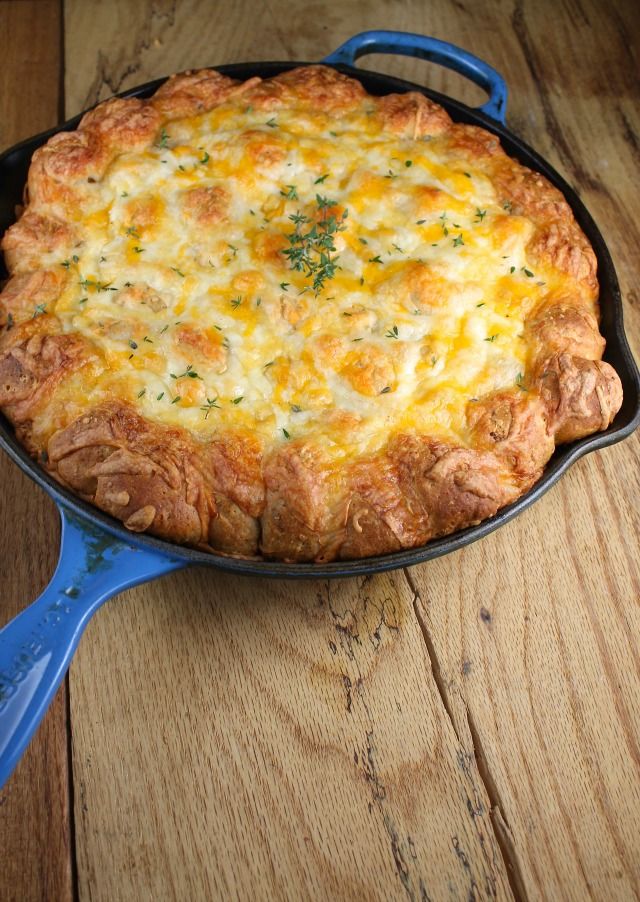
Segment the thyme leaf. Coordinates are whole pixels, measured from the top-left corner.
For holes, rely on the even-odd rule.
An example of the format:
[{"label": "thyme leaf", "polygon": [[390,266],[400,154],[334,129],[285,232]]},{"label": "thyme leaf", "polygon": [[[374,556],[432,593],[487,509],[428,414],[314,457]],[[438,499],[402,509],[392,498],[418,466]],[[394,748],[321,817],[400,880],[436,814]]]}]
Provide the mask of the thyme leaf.
[{"label": "thyme leaf", "polygon": [[[335,243],[335,234],[346,229],[344,222],[348,215],[348,210],[343,212],[341,218],[329,212],[336,202],[316,193],[317,217],[316,221],[299,211],[289,216],[295,227],[294,231],[286,236],[290,246],[281,252],[288,260],[291,270],[304,273],[305,277],[312,280],[312,287],[317,297],[327,280],[333,278],[338,268]],[[305,231],[307,225],[311,226]]]},{"label": "thyme leaf", "polygon": [[218,399],[218,395],[217,397],[211,399],[209,398],[206,399],[206,403],[200,407],[200,410],[205,412],[205,420],[207,419],[209,414],[213,408],[220,409],[220,405],[217,403]]}]

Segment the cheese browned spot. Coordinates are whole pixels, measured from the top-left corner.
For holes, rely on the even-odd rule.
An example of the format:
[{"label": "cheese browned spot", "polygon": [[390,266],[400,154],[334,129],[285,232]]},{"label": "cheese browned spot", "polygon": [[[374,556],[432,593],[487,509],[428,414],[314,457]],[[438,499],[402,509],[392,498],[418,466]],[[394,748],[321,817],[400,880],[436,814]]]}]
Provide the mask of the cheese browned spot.
[{"label": "cheese browned spot", "polygon": [[415,545],[492,515],[537,479],[556,444],[607,426],[621,403],[619,379],[601,357],[594,254],[561,195],[544,178],[505,156],[495,135],[474,126],[455,124],[441,107],[418,92],[372,97],[354,80],[324,66],[309,66],[240,84],[210,69],[172,76],[149,101],[113,99],[85,114],[78,131],[59,133],[33,155],[27,211],[2,241],[11,277],[0,300],[0,401],[31,451],[47,450],[54,475],[134,529],[233,554],[312,560],[361,556]]}]

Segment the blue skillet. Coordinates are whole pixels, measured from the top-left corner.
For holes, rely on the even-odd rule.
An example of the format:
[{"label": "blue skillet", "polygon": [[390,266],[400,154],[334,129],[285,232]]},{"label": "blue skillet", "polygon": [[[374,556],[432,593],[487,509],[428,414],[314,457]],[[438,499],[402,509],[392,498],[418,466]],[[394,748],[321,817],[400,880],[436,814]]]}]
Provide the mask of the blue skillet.
[{"label": "blue skillet", "polygon": [[[626,438],[640,422],[640,377],[624,334],[621,299],[616,275],[604,240],[575,192],[545,161],[505,128],[507,89],[503,78],[488,64],[456,46],[426,36],[389,31],[367,31],[354,36],[322,61],[358,78],[372,95],[417,89],[444,106],[454,120],[480,125],[498,135],[507,153],[546,176],[563,193],[597,253],[601,286],[602,331],[607,341],[607,357],[622,379],[625,398],[622,408],[609,430],[557,449],[538,484],[522,498],[482,524],[432,542],[423,547],[363,560],[316,565],[237,559],[205,553],[127,531],[121,524],[73,496],[49,477],[20,447],[7,420],[0,415],[0,445],[23,471],[34,480],[56,501],[61,517],[61,541],[59,561],[51,581],[40,597],[0,631],[0,787],[6,782],[35,731],[66,672],[83,631],[91,616],[108,598],[136,585],[193,564],[212,566],[235,573],[294,579],[358,576],[417,564],[457,549],[480,538],[505,523],[536,500],[582,455]],[[480,109],[472,109],[448,97],[395,78],[355,68],[356,59],[367,53],[401,54],[433,61],[461,73],[484,89],[490,98]],[[20,203],[31,156],[54,132],[76,128],[80,116],[16,146],[0,156],[0,232],[14,221],[15,206]],[[255,75],[269,77],[301,63],[247,63],[219,67],[223,73],[242,80]],[[147,97],[162,84],[163,78],[120,95]]]}]

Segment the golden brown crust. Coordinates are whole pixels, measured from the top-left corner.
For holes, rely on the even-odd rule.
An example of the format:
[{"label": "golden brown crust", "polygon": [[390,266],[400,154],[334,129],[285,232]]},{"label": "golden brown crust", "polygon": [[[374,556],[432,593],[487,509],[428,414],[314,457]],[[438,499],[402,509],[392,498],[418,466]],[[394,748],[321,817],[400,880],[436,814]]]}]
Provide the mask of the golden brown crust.
[{"label": "golden brown crust", "polygon": [[65,205],[72,206],[82,200],[81,182],[99,181],[104,174],[112,158],[109,147],[96,135],[89,131],[80,129],[74,132],[62,132],[55,135],[43,146],[34,153],[28,178],[28,196],[31,205],[47,207],[64,211]]},{"label": "golden brown crust", "polygon": [[50,304],[58,298],[67,279],[66,273],[62,269],[54,270],[38,270],[31,272],[22,272],[17,267],[13,270],[16,274],[9,279],[0,295],[0,327],[6,327],[6,332],[0,336],[0,346],[3,346],[10,337],[10,333],[15,325],[32,318],[40,311],[44,312]]},{"label": "golden brown crust", "polygon": [[208,543],[212,550],[228,555],[246,557],[254,557],[259,555],[260,530],[259,521],[245,512],[242,507],[236,504],[225,496],[214,493],[214,501],[217,515],[210,520],[208,535]]},{"label": "golden brown crust", "polygon": [[357,105],[366,95],[364,90],[360,84],[332,69],[322,66],[309,66],[284,72],[266,81],[255,79],[247,81],[246,102],[257,109],[267,110],[276,110],[286,107],[294,101],[302,107],[323,111],[329,114],[347,110]]},{"label": "golden brown crust", "polygon": [[62,259],[70,254],[76,239],[73,228],[64,222],[28,209],[18,221],[6,231],[0,243],[0,247],[4,254],[7,267],[11,272],[22,272],[40,267],[43,255],[55,253]]},{"label": "golden brown crust", "polygon": [[192,219],[200,225],[213,225],[223,222],[228,219],[230,199],[230,192],[222,185],[191,188],[185,192],[183,207],[184,211],[188,218]]},{"label": "golden brown crust", "polygon": [[[28,179],[29,207],[1,241],[11,276],[0,299],[0,404],[33,452],[47,451],[49,469],[58,480],[129,528],[220,553],[301,561],[351,559],[413,547],[489,518],[536,482],[556,445],[608,427],[621,403],[620,381],[612,368],[601,360],[604,344],[596,319],[596,257],[561,194],[542,177],[505,156],[496,137],[481,128],[453,123],[446,111],[417,91],[370,98],[358,82],[322,65],[293,69],[266,81],[255,78],[241,84],[210,69],[173,75],[149,101],[112,99],[85,114],[77,131],[59,133],[35,153]],[[90,403],[80,418],[71,413],[43,447],[31,435],[31,422],[50,406],[61,388],[87,365],[101,366],[96,346],[78,334],[61,332],[60,322],[47,312],[69,285],[69,269],[79,238],[68,211],[91,208],[90,190],[120,153],[162,144],[168,122],[207,113],[237,96],[250,107],[271,112],[294,106],[331,117],[361,107],[386,131],[408,141],[424,138],[441,142],[453,173],[466,175],[464,161],[472,159],[492,183],[505,212],[494,228],[510,228],[509,213],[527,219],[531,230],[526,252],[537,265],[566,275],[566,291],[551,293],[524,319],[528,366],[513,388],[491,392],[469,402],[459,443],[400,431],[376,451],[337,462],[318,445],[301,439],[268,448],[249,429],[220,432],[206,443],[184,429],[149,421],[121,399]],[[318,367],[328,365],[358,394],[369,399],[396,390],[397,367],[404,363],[400,341],[392,354],[373,341],[345,347],[337,337],[310,335],[306,348]],[[378,288],[410,313],[425,315],[447,306],[452,283],[420,259]],[[217,234],[232,224],[232,194],[223,182],[187,188],[177,203],[190,234]],[[220,374],[228,368],[230,353],[219,332],[194,329],[174,320],[171,348],[197,366],[202,361]],[[271,171],[287,154],[286,141],[274,131],[251,127],[237,136],[238,145],[257,170]],[[149,237],[162,217],[157,198],[146,195],[127,201],[127,234]],[[168,305],[150,280],[121,288],[116,302],[122,308],[163,313]],[[308,295],[284,295],[263,305],[284,328],[294,330],[311,303]],[[254,239],[255,256],[268,267],[280,261],[288,239],[269,229],[267,216]],[[411,215],[418,219],[443,208],[444,191],[426,185],[412,197]],[[353,342],[376,314],[359,304],[345,311],[344,331]],[[311,371],[311,364],[277,358],[268,363],[267,379]],[[260,290],[262,273],[250,270],[234,277],[233,288],[242,294]],[[345,428],[358,417],[343,410],[326,410],[324,421]],[[186,378],[181,392],[205,402],[203,384]],[[120,323],[106,317],[95,328],[118,331]]]},{"label": "golden brown crust", "polygon": [[574,298],[553,298],[528,318],[526,325],[530,343],[531,355],[533,360],[546,356],[551,352],[569,352],[576,356],[597,360],[601,358],[605,347],[605,341],[599,331],[597,319],[593,313]]},{"label": "golden brown crust", "polygon": [[[71,334],[48,334],[40,328],[21,341],[17,341],[0,351],[0,404],[14,423],[23,424],[32,418],[38,409],[47,402],[57,387],[73,372],[87,363],[90,354],[86,341],[79,336]],[[15,333],[23,337],[25,329],[16,328]]]},{"label": "golden brown crust", "polygon": [[516,479],[521,490],[525,490],[537,480],[554,449],[554,440],[548,424],[547,410],[541,399],[523,384],[520,389],[494,393],[468,405],[467,416],[473,446],[493,453],[500,459]]},{"label": "golden brown crust", "polygon": [[360,83],[328,67],[319,65],[312,65],[286,71],[277,76],[273,80],[287,89],[299,104],[314,109],[318,109],[331,113],[345,111],[356,106],[367,95]]},{"label": "golden brown crust", "polygon": [[422,436],[398,436],[390,445],[389,454],[396,466],[402,496],[413,501],[421,506],[425,514],[430,538],[447,534],[465,526],[476,524],[494,514],[498,508],[507,503],[515,494],[512,486],[506,479],[500,463],[494,455],[471,449],[458,447]]},{"label": "golden brown crust", "polygon": [[144,147],[154,139],[161,126],[162,120],[160,113],[146,102],[140,100],[115,98],[99,105],[84,115],[78,127],[91,133],[114,154],[132,151],[140,147]]},{"label": "golden brown crust", "polygon": [[175,430],[149,422],[121,402],[91,411],[67,428],[53,435],[48,444],[49,467],[57,478],[135,531],[148,531],[173,541],[198,545],[206,542],[209,522],[215,511],[210,489],[207,485],[196,449],[183,430]]},{"label": "golden brown crust", "polygon": [[595,255],[588,241],[573,216],[571,209],[560,192],[544,177],[500,153],[496,156],[492,171],[492,177],[502,203],[514,214],[527,216],[536,226],[536,230],[527,248],[533,259],[540,263],[556,267],[571,276],[582,285],[587,296],[594,297],[598,288],[596,272],[597,264]]},{"label": "golden brown crust", "polygon": [[410,138],[439,135],[447,131],[451,125],[451,119],[444,109],[418,92],[410,92],[403,94],[390,94],[376,99],[378,115],[384,129],[398,135]]},{"label": "golden brown crust", "polygon": [[540,393],[546,405],[550,424],[557,443],[569,442],[609,427],[622,402],[622,391],[619,378],[611,366],[603,360],[590,360],[561,353],[544,360],[538,367],[537,382]]},{"label": "golden brown crust", "polygon": [[399,435],[391,440],[386,451],[372,459],[359,462],[354,468],[345,539],[340,550],[340,557],[353,558],[422,545],[431,539],[479,522],[492,515],[517,494],[513,485],[506,480],[498,460],[491,454],[449,445],[425,436]]},{"label": "golden brown crust", "polygon": [[457,156],[476,159],[483,158],[487,159],[498,155],[503,156],[499,140],[495,135],[479,127],[466,124],[451,124],[447,132],[447,143],[451,153]]},{"label": "golden brown crust", "polygon": [[346,510],[339,483],[319,448],[303,444],[283,446],[268,456],[263,464],[263,476],[265,488],[265,507],[262,519],[261,551],[265,556],[295,561],[329,560],[335,557],[340,545]]},{"label": "golden brown crust", "polygon": [[596,275],[597,263],[595,255],[586,238],[573,219],[564,218],[549,222],[541,222],[535,235],[530,242],[527,249],[534,261],[556,267],[584,284],[590,292],[596,292],[598,285]]},{"label": "golden brown crust", "polygon": [[[172,75],[158,90],[150,100],[150,104],[166,119],[182,118],[206,112],[226,100],[237,86],[237,82],[213,70],[204,69]],[[251,80],[243,86],[245,90],[255,80]]]},{"label": "golden brown crust", "polygon": [[205,458],[205,469],[210,475],[215,492],[241,508],[250,517],[256,519],[261,517],[265,507],[265,487],[262,475],[262,459],[264,451],[262,442],[251,433],[235,431],[218,437],[209,444],[204,452]]}]

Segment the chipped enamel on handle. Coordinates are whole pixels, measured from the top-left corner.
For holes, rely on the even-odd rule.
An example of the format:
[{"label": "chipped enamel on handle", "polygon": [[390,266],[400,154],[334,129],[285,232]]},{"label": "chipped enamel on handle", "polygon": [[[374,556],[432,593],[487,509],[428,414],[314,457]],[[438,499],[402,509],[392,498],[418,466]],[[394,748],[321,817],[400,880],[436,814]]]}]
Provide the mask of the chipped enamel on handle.
[{"label": "chipped enamel on handle", "polygon": [[363,55],[372,53],[393,54],[416,57],[440,64],[461,74],[485,90],[489,96],[489,100],[477,109],[504,126],[505,122],[507,99],[507,86],[502,76],[487,63],[460,47],[428,36],[412,33],[383,30],[371,30],[354,35],[322,61],[328,64],[342,64],[354,66],[356,60]]},{"label": "chipped enamel on handle", "polygon": [[80,638],[91,616],[107,599],[128,588],[184,566],[186,562],[126,544],[60,507],[62,526],[60,558],[50,583],[38,599],[0,631],[0,787],[7,781],[44,715],[66,673]]}]

